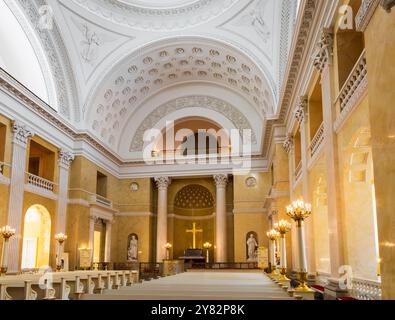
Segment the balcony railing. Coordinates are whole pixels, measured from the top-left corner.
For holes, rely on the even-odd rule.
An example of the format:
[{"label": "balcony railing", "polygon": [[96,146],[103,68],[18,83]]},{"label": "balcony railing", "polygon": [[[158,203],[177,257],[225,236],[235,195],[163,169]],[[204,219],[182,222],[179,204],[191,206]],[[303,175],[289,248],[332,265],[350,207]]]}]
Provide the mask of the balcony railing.
[{"label": "balcony railing", "polygon": [[324,124],[323,122],[317,131],[313,139],[312,140],[310,147],[310,152],[312,158],[316,153],[323,142],[324,140]]},{"label": "balcony railing", "polygon": [[354,108],[366,92],[368,83],[367,74],[367,70],[365,52],[364,50],[361,55],[350,74],[341,91],[336,101],[339,105],[339,113],[337,118],[334,124],[334,128],[336,132],[340,129],[342,125],[351,113]]},{"label": "balcony railing", "polygon": [[363,51],[359,59],[355,65],[344,85],[341,90],[338,98],[340,103],[340,112],[341,112],[351,105],[355,103],[360,97],[364,91],[367,84],[367,73],[366,58],[365,51]]},{"label": "balcony railing", "polygon": [[52,192],[54,192],[54,188],[55,184],[52,182],[41,177],[39,177],[29,173],[27,173],[27,182],[28,184],[36,187],[42,189]]},{"label": "balcony railing", "polygon": [[114,203],[110,200],[102,196],[96,194],[91,196],[91,202],[106,206],[112,208],[113,204]]},{"label": "balcony railing", "polygon": [[353,287],[352,292],[353,297],[359,300],[381,300],[382,296],[381,283],[378,281],[374,281],[354,278],[352,282],[353,283]]},{"label": "balcony railing", "polygon": [[302,162],[300,161],[295,170],[295,181],[298,181],[301,176],[302,172]]}]

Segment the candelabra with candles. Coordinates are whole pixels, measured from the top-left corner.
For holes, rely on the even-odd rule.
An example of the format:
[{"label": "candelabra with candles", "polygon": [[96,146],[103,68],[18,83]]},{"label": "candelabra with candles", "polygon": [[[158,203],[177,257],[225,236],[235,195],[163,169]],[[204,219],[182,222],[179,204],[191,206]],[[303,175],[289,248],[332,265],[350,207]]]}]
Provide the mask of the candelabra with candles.
[{"label": "candelabra with candles", "polygon": [[61,258],[62,252],[63,243],[67,240],[68,236],[62,233],[60,233],[55,235],[55,239],[58,243],[58,249],[56,263],[56,268],[57,272],[60,272],[62,268]]},{"label": "candelabra with candles", "polygon": [[206,250],[206,263],[209,263],[210,262],[209,257],[209,250],[211,249],[212,245],[211,243],[207,242],[206,243],[205,242],[203,246]]},{"label": "candelabra with candles", "polygon": [[286,233],[290,232],[291,226],[291,225],[288,221],[284,220],[281,220],[277,223],[275,223],[274,228],[280,235],[280,261],[281,275],[278,280],[283,281],[289,281],[289,279],[286,275],[287,262],[286,261],[286,237],[285,239]]},{"label": "candelabra with candles", "polygon": [[164,247],[165,247],[166,251],[166,260],[170,260],[170,249],[172,248],[172,244],[168,243],[166,243]]},{"label": "candelabra with candles", "polygon": [[16,230],[14,229],[9,226],[5,226],[0,229],[0,234],[3,239],[3,243],[2,252],[0,263],[0,276],[2,276],[6,275],[8,267],[8,247],[9,239],[16,234]]},{"label": "candelabra with candles", "polygon": [[313,291],[306,285],[307,279],[307,264],[305,243],[304,230],[304,220],[310,216],[312,211],[311,209],[312,207],[310,203],[306,203],[302,200],[297,200],[287,207],[287,215],[295,221],[296,225],[298,242],[299,264],[299,271],[298,269],[300,285],[294,291],[301,291],[308,292]]},{"label": "candelabra with candles", "polygon": [[274,229],[271,230],[267,232],[267,236],[271,241],[271,263],[272,267],[271,270],[271,274],[278,274],[278,272],[276,266],[276,240],[280,237],[280,233]]}]

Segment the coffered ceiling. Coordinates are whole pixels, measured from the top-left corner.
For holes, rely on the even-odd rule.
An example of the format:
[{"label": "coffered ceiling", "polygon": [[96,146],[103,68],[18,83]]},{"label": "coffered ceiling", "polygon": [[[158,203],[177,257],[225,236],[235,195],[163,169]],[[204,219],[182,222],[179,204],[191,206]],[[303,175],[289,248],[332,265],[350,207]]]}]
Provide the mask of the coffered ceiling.
[{"label": "coffered ceiling", "polygon": [[32,42],[39,42],[45,55],[41,60],[50,66],[42,69],[56,99],[53,105],[63,117],[77,128],[94,136],[108,148],[122,157],[126,161],[141,159],[140,129],[150,126],[156,127],[166,119],[198,115],[203,110],[218,123],[237,128],[248,126],[255,135],[253,153],[260,154],[266,119],[276,114],[280,88],[287,60],[297,5],[297,0],[77,0],[5,0],[24,28],[34,32],[26,32]]}]

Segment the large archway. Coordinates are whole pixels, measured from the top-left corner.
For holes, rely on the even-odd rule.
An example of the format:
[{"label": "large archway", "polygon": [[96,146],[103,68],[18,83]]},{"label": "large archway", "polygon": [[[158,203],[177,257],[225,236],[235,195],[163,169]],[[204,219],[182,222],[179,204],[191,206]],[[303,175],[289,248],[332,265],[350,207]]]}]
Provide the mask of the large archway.
[{"label": "large archway", "polygon": [[49,265],[50,248],[51,238],[51,217],[47,209],[40,205],[32,205],[27,211],[25,215],[24,224],[23,240],[22,261],[21,268],[24,269],[40,268]]}]

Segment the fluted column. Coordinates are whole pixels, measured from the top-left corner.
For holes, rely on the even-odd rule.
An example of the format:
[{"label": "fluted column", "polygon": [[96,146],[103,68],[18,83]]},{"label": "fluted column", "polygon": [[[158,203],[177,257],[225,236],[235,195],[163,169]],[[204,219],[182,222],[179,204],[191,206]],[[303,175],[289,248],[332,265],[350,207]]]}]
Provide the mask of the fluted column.
[{"label": "fluted column", "polygon": [[14,122],[12,127],[13,133],[13,139],[12,162],[11,167],[10,188],[8,214],[7,224],[16,229],[16,235],[10,239],[8,254],[8,272],[13,273],[17,272],[19,268],[20,252],[22,233],[21,229],[23,216],[23,201],[24,193],[25,175],[27,154],[26,153],[28,141],[34,134],[31,128],[20,122]]},{"label": "fluted column", "polygon": [[227,225],[226,202],[226,187],[228,179],[226,174],[220,174],[218,175],[214,175],[214,179],[216,186],[216,241],[215,262],[227,262]]},{"label": "fluted column", "polygon": [[158,201],[157,224],[157,248],[156,261],[160,262],[166,258],[166,250],[165,245],[167,242],[167,211],[168,201],[167,197],[168,193],[168,187],[171,182],[171,178],[167,177],[158,177],[154,179],[158,188]]},{"label": "fluted column", "polygon": [[325,153],[327,180],[329,241],[330,251],[331,275],[334,284],[339,276],[338,271],[340,266],[344,265],[344,256],[342,240],[340,202],[340,196],[339,183],[340,179],[338,165],[338,156],[337,139],[333,128],[333,124],[336,118],[336,112],[334,104],[335,98],[335,94],[333,86],[334,80],[334,73],[332,61],[333,59],[333,35],[331,30],[324,29],[321,34],[321,38],[317,45],[317,53],[314,62],[314,66],[318,69],[321,74],[323,117],[325,136]]},{"label": "fluted column", "polygon": [[[308,114],[307,111],[308,105],[307,97],[301,96],[299,99],[295,114],[296,119],[299,123],[299,125],[301,136],[301,152],[302,174],[302,189],[303,199],[306,203],[310,201],[309,196],[309,189],[308,154],[310,150],[308,142],[307,127]],[[316,272],[314,240],[313,220],[313,216],[305,222],[305,231],[303,231],[306,235],[306,252],[301,253],[299,249],[299,269],[304,262],[305,261],[301,261],[301,255],[305,255],[304,259],[307,259],[306,271],[310,275],[310,279],[314,279]],[[296,230],[299,232],[301,230]]]},{"label": "fluted column", "polygon": [[66,223],[67,211],[68,195],[69,175],[69,171],[71,163],[74,159],[74,155],[70,152],[61,149],[59,156],[58,162],[59,168],[58,195],[57,209],[56,214],[56,234],[61,233],[66,233]]}]

